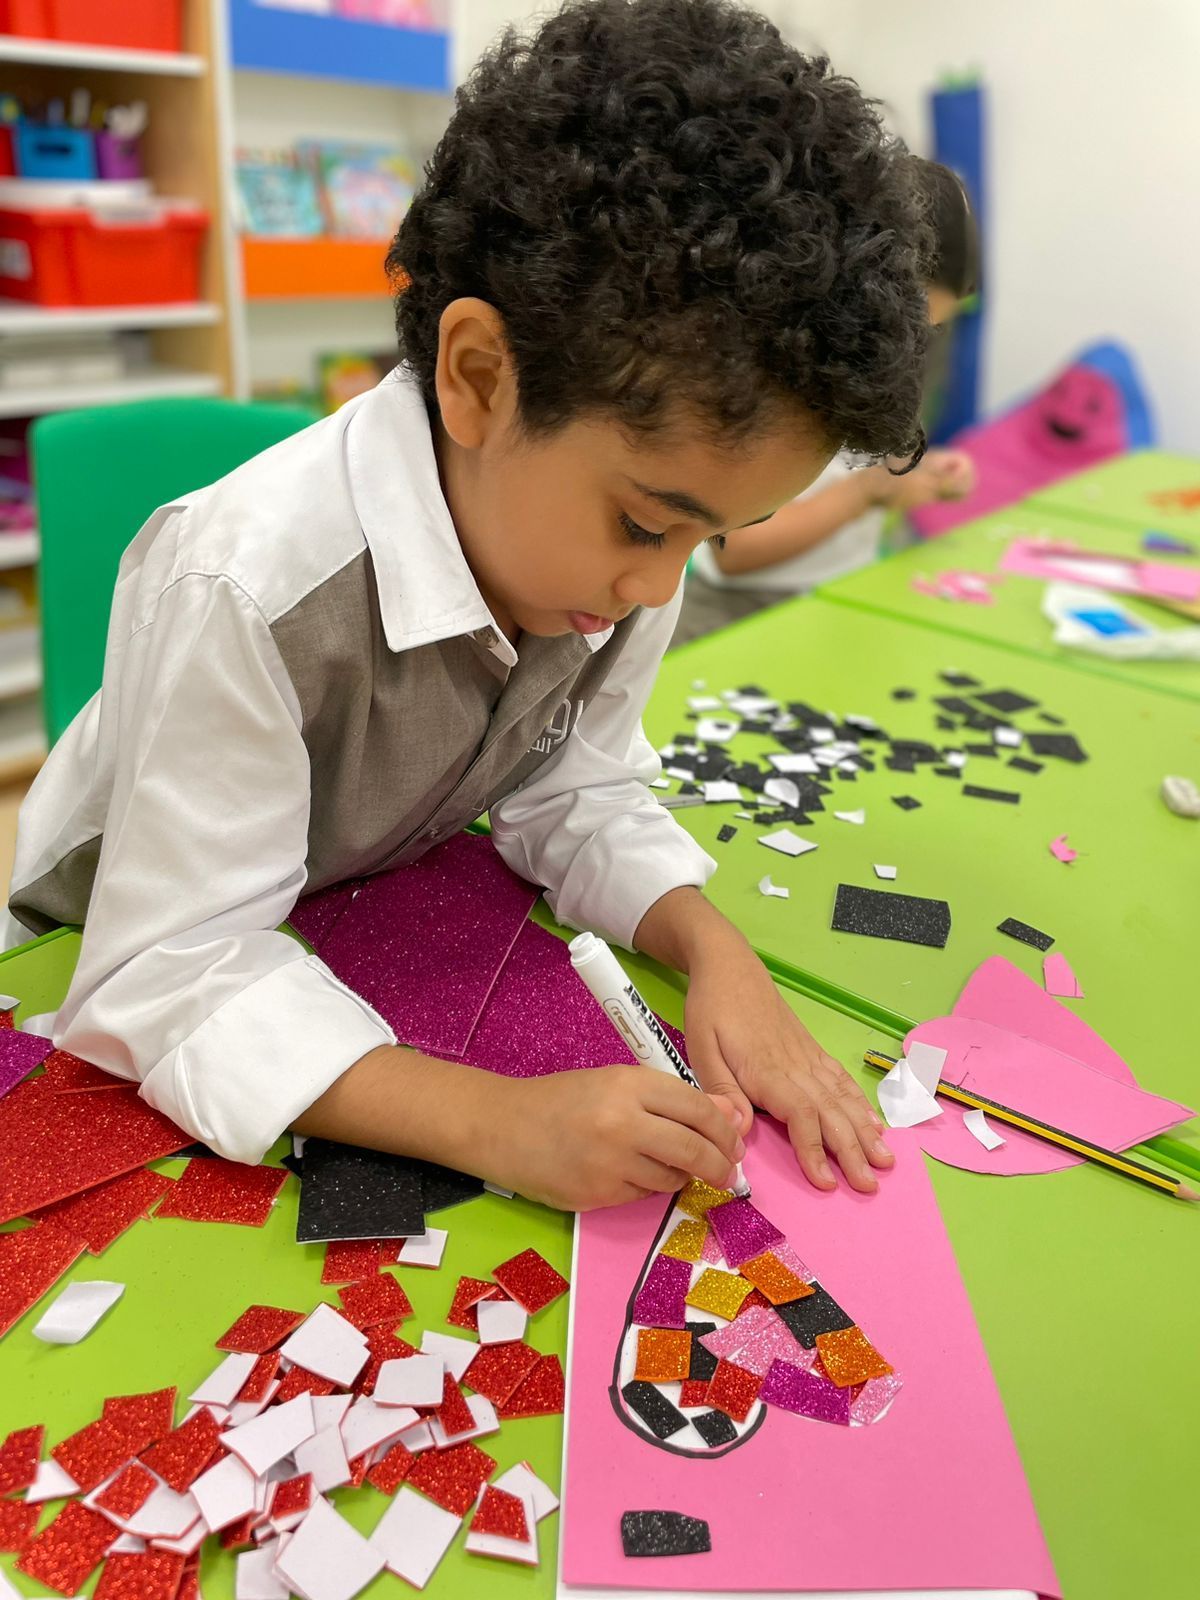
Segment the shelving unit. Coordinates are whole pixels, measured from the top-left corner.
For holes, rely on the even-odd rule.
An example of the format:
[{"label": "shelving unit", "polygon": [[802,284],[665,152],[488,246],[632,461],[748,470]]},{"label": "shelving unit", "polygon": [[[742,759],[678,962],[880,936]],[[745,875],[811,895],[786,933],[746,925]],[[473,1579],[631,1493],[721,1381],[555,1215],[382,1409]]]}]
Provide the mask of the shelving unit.
[{"label": "shelving unit", "polygon": [[[240,268],[232,232],[229,55],[226,33],[226,0],[185,0],[183,50],[177,54],[0,35],[0,92],[35,101],[64,97],[81,85],[109,104],[145,101],[150,119],[141,143],[145,169],[155,194],[198,201],[211,218],[202,261],[201,300],[187,303],[47,309],[21,302],[0,300],[0,352],[6,339],[63,339],[88,333],[144,330],[149,336],[149,366],[129,368],[122,377],[67,387],[56,384],[0,385],[0,418],[11,432],[13,421],[54,411],[170,395],[237,394],[245,391],[243,308]],[[0,625],[0,785],[35,771],[45,752],[40,703],[41,665],[36,640],[27,656],[5,654],[6,628]],[[0,534],[0,572],[13,573],[38,559],[38,533]]]},{"label": "shelving unit", "polygon": [[328,238],[296,239],[273,239],[245,237],[241,240],[243,280],[246,299],[345,298],[379,298],[388,294],[384,260],[390,241]]}]

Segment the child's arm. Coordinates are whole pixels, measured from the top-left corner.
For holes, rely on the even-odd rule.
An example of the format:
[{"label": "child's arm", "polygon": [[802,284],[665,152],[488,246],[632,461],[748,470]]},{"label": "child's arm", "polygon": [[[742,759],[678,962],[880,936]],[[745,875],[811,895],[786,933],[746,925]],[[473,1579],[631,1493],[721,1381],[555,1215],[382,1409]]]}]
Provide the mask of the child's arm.
[{"label": "child's arm", "polygon": [[728,536],[724,548],[713,547],[713,558],[720,571],[730,577],[758,571],[794,557],[822,543],[873,508],[890,503],[892,480],[881,467],[866,467],[854,471],[842,479],[785,505],[764,523],[736,530]]}]

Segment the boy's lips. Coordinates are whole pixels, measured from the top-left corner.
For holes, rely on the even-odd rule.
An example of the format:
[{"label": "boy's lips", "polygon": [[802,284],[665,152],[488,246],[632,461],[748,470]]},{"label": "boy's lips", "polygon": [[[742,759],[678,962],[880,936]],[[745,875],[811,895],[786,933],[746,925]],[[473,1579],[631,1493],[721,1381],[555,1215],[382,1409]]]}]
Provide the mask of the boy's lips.
[{"label": "boy's lips", "polygon": [[612,619],[595,614],[581,611],[572,611],[567,613],[567,618],[573,630],[582,635],[587,635],[601,632],[613,625]]}]

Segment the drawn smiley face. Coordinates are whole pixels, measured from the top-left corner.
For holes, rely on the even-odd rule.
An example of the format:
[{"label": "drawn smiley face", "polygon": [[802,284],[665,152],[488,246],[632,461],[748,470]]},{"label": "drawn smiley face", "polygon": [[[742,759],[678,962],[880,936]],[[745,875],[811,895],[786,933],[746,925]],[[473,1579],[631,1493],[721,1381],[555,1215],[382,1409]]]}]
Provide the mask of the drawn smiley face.
[{"label": "drawn smiley face", "polygon": [[1029,413],[1032,434],[1040,448],[1057,456],[1085,462],[1106,457],[1124,448],[1123,412],[1120,391],[1107,377],[1083,364],[1077,364],[1066,371],[1030,406]]}]

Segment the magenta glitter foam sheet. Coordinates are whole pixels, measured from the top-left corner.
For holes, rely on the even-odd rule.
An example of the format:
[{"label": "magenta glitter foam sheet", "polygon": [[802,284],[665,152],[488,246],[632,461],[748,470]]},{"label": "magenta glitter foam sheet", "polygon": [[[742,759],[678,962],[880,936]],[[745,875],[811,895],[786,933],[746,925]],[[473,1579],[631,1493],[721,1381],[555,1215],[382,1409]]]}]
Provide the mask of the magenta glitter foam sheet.
[{"label": "magenta glitter foam sheet", "polygon": [[42,1036],[6,1029],[0,1031],[0,1096],[5,1095],[48,1057],[53,1048],[51,1040]]},{"label": "magenta glitter foam sheet", "polygon": [[[435,1054],[461,1056],[491,991],[539,892],[508,869],[487,837],[463,833],[402,868],[365,881],[322,940],[319,953],[333,973],[369,1003],[390,1024],[401,1042]],[[325,913],[321,910],[310,926],[324,925]],[[300,932],[309,919],[301,913]]]}]

